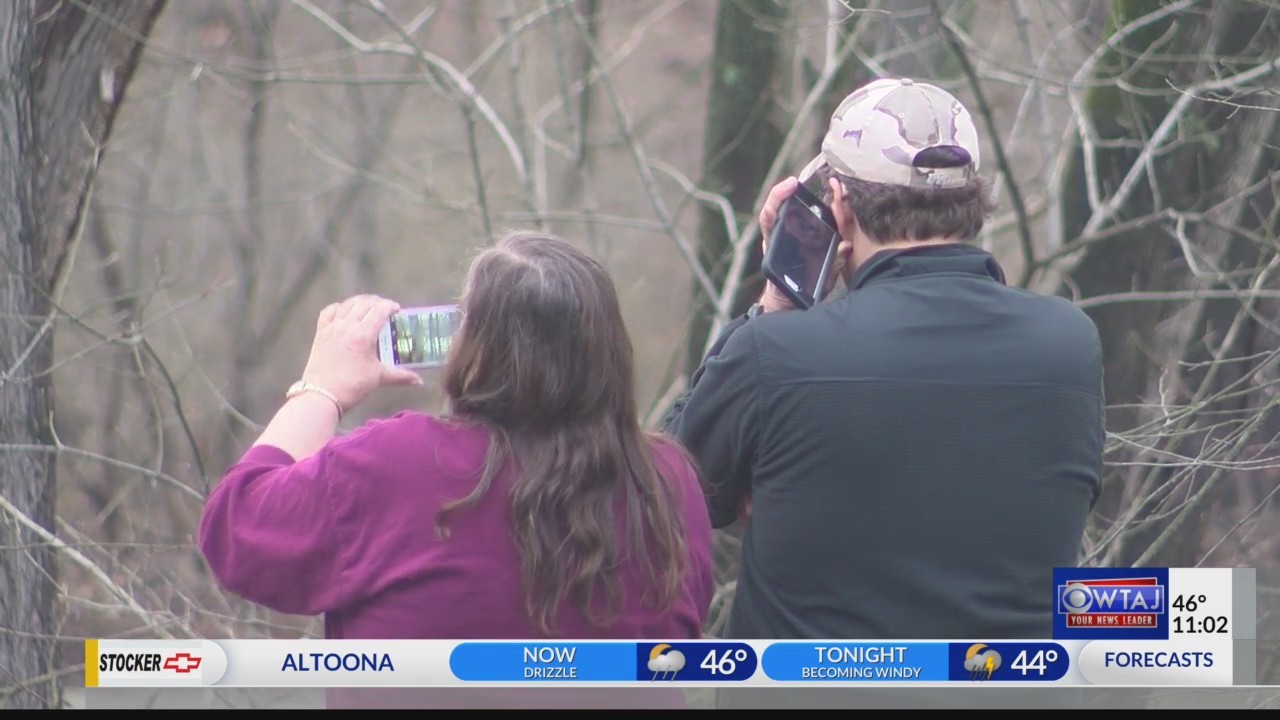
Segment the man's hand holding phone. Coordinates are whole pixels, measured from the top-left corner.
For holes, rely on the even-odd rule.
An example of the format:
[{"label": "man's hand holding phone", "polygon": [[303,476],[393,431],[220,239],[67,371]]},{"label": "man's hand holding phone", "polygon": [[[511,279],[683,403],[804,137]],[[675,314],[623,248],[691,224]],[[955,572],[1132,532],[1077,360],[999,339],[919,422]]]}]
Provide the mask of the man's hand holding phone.
[{"label": "man's hand holding phone", "polygon": [[[762,255],[768,255],[768,243],[778,219],[778,212],[787,198],[791,196],[799,185],[798,178],[788,177],[773,187],[768,194],[758,216],[762,240]],[[766,280],[765,289],[761,297],[760,302],[763,313],[797,309],[793,301],[789,298],[769,280]]]},{"label": "man's hand holding phone", "polygon": [[837,250],[840,240],[837,224],[832,210],[794,177],[788,177],[771,189],[759,214],[764,259],[762,268],[767,281],[760,303],[765,312],[811,307],[830,291],[839,272]]}]

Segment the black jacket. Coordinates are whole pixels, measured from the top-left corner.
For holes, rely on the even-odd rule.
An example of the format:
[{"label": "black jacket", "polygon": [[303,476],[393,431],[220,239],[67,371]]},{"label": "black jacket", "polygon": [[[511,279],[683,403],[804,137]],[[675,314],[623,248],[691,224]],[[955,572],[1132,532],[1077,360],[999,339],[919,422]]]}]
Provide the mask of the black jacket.
[{"label": "black jacket", "polygon": [[1067,301],[1008,287],[991,255],[963,244],[880,252],[857,270],[846,296],[805,311],[773,313],[731,323],[664,423],[688,448],[700,466],[714,526],[730,525],[744,496],[751,494],[754,513],[743,538],[739,579],[728,629],[729,637],[768,639],[1050,638],[1054,567],[1075,565],[1087,516],[1099,490],[1104,436],[1101,350],[1097,329],[1086,315]]}]

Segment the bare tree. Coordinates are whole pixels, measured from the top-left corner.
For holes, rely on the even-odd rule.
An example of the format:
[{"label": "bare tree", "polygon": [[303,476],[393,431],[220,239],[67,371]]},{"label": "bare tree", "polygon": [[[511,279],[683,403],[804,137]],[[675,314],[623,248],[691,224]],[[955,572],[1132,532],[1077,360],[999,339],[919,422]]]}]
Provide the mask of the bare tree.
[{"label": "bare tree", "polygon": [[[1108,38],[1080,102],[1081,143],[1076,146],[1062,191],[1064,236],[1082,250],[1077,263],[1066,271],[1070,292],[1081,299],[1131,295],[1132,301],[1093,305],[1090,309],[1103,335],[1111,432],[1127,440],[1112,451],[1113,479],[1100,516],[1129,519],[1107,530],[1093,560],[1113,564],[1195,565],[1213,541],[1188,527],[1211,528],[1207,512],[1226,503],[1232,518],[1247,513],[1262,500],[1256,484],[1240,472],[1251,465],[1262,471],[1279,426],[1274,409],[1274,349],[1280,341],[1273,318],[1275,303],[1257,294],[1274,286],[1277,168],[1280,163],[1280,104],[1263,88],[1274,80],[1274,49],[1280,40],[1280,16],[1270,4],[1247,2],[1206,3],[1184,8],[1157,2],[1118,2],[1106,28]],[[1116,228],[1095,242],[1087,236]]]},{"label": "bare tree", "polygon": [[[782,24],[787,16],[786,6],[774,0],[719,3],[704,135],[702,186],[722,196],[739,212],[750,212],[750,204],[782,142],[783,132],[776,102],[778,69],[781,64]],[[700,212],[699,237],[699,258],[719,285],[723,281],[734,222],[727,224],[724,207],[703,205]],[[685,366],[691,373],[702,360],[702,340],[706,337],[714,312],[713,300],[695,283],[690,331],[692,340]],[[740,301],[734,303],[734,311],[742,310]],[[745,295],[759,288],[753,284]]]},{"label": "bare tree", "polygon": [[131,3],[43,1],[0,4],[0,76],[6,89],[0,101],[0,223],[5,271],[0,277],[0,436],[7,445],[34,445],[38,451],[0,449],[0,497],[8,501],[0,521],[0,574],[8,586],[0,596],[0,673],[6,680],[30,682],[6,700],[10,707],[40,707],[55,702],[57,684],[53,682],[57,578],[52,551],[19,520],[28,519],[46,529],[53,530],[55,487],[52,456],[57,450],[48,369],[52,361],[52,327],[58,317],[69,266],[74,260],[97,164],[140,53],[141,43],[163,6],[163,0]]}]

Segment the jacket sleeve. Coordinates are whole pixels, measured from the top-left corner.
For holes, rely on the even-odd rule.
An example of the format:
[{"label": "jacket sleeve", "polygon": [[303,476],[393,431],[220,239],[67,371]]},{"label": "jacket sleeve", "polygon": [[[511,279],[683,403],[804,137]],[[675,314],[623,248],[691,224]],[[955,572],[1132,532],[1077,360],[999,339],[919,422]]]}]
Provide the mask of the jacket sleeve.
[{"label": "jacket sleeve", "polygon": [[692,376],[689,390],[676,404],[664,422],[664,429],[686,447],[697,464],[713,528],[727,527],[736,520],[740,503],[750,494],[753,467],[758,443],[760,382],[756,344],[752,329],[740,321],[726,329],[703,364]]},{"label": "jacket sleeve", "polygon": [[319,453],[297,462],[287,452],[273,446],[254,446],[227,473],[207,499],[199,529],[199,546],[213,574],[229,592],[282,613],[313,615],[335,610],[358,600],[362,579],[353,575],[351,532],[361,510],[351,480],[369,480],[376,455],[367,426],[328,443]]}]

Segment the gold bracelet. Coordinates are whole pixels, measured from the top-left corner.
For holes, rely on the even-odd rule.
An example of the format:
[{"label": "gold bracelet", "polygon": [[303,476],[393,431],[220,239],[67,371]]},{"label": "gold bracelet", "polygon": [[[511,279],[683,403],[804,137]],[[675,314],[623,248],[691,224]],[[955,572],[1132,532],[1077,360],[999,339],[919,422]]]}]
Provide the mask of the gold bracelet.
[{"label": "gold bracelet", "polygon": [[343,408],[335,395],[328,390],[320,386],[302,381],[298,381],[291,386],[286,393],[286,400],[294,398],[306,392],[311,392],[322,396],[330,400],[334,405],[338,413],[338,420],[341,421],[343,414]]}]

